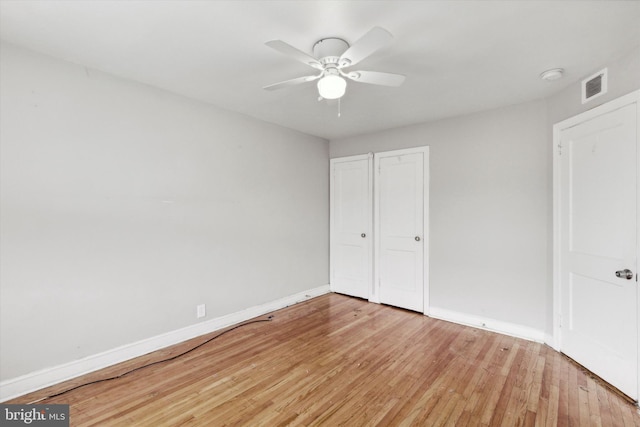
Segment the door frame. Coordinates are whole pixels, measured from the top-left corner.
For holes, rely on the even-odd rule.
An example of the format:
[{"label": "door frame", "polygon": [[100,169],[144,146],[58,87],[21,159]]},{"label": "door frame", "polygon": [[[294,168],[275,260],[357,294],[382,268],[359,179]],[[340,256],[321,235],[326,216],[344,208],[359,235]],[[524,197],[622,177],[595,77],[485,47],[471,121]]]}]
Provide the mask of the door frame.
[{"label": "door frame", "polygon": [[[330,214],[329,255],[329,279],[331,292],[335,292],[332,283],[335,261],[335,252],[332,247],[335,241],[335,232],[334,215],[335,203],[333,203],[334,191],[334,164],[362,160],[367,160],[368,164],[368,184],[367,195],[368,199],[367,204],[369,206],[367,219],[368,223],[364,232],[369,236],[373,236],[373,159],[374,153],[370,153],[362,155],[357,155],[335,158],[330,159],[330,186],[329,199]],[[373,278],[373,264],[374,260],[373,247],[373,243],[369,243],[367,247],[368,252],[367,256],[368,260],[368,281],[367,285],[368,293],[369,300],[373,292],[372,288]]]},{"label": "door frame", "polygon": [[374,183],[374,200],[373,219],[375,227],[374,234],[374,276],[373,292],[370,297],[370,302],[380,303],[380,269],[378,258],[380,251],[379,214],[380,207],[379,202],[380,198],[379,187],[376,183],[379,172],[379,163],[380,155],[388,156],[421,153],[423,154],[423,190],[424,194],[423,201],[423,242],[424,246],[423,257],[423,315],[429,315],[429,258],[430,254],[429,201],[429,187],[430,175],[429,146],[422,146],[413,148],[379,152],[374,153],[373,181]]},{"label": "door frame", "polygon": [[[561,284],[562,277],[561,273],[562,261],[561,245],[563,233],[562,227],[561,194],[562,159],[560,154],[561,150],[561,135],[563,131],[597,117],[635,103],[637,116],[636,127],[636,153],[638,164],[640,165],[640,89],[558,123],[553,126],[553,258],[553,328],[552,347],[557,351],[562,351],[562,332],[561,325],[562,317]],[[637,217],[636,224],[636,265],[631,267],[635,269],[637,283],[640,252],[640,221]],[[636,175],[636,188],[637,192],[636,211],[640,213],[640,166]],[[638,342],[640,345],[640,313],[636,316],[637,322]],[[638,362],[638,383],[640,391],[640,356]],[[637,293],[637,307],[640,312],[640,289]]]}]

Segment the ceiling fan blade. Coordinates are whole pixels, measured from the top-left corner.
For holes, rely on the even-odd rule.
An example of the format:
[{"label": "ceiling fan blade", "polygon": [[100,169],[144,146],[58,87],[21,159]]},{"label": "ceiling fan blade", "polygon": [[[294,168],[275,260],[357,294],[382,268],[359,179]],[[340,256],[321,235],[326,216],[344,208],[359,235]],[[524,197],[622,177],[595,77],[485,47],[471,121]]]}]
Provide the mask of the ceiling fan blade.
[{"label": "ceiling fan blade", "polygon": [[342,74],[346,77],[357,82],[388,86],[400,86],[406,80],[404,75],[372,71],[355,71]]},{"label": "ceiling fan blade", "polygon": [[388,31],[380,27],[374,27],[357,41],[343,53],[338,62],[341,67],[347,67],[356,64],[392,41],[393,37]]},{"label": "ceiling fan blade", "polygon": [[277,83],[262,87],[267,90],[275,90],[300,84],[312,81],[321,78],[322,74],[318,75],[315,75],[300,77]]},{"label": "ceiling fan blade", "polygon": [[284,54],[310,66],[317,69],[322,70],[323,68],[319,61],[315,58],[284,42],[280,40],[273,40],[265,43],[268,46]]}]

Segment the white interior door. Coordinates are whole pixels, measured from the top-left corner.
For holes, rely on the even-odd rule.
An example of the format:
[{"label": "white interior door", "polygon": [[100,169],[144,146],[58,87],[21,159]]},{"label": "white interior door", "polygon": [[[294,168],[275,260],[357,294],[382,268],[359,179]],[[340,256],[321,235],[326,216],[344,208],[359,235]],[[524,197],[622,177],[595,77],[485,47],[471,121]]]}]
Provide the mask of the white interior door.
[{"label": "white interior door", "polygon": [[330,286],[332,291],[369,299],[373,273],[372,240],[372,198],[373,194],[371,168],[373,159],[368,155],[331,159],[330,191],[331,197],[330,206]]},{"label": "white interior door", "polygon": [[556,164],[559,168],[559,188],[560,256],[560,317],[560,350],[634,399],[638,399],[638,298],[637,281],[638,221],[637,200],[638,196],[637,103],[617,103],[603,107],[556,125],[556,137],[560,143]]},{"label": "white interior door", "polygon": [[425,287],[427,283],[426,242],[428,243],[426,213],[428,213],[426,191],[428,189],[426,167],[428,163],[428,148],[423,148],[376,153],[374,167],[376,243],[376,278],[379,302],[421,312],[425,311]]}]

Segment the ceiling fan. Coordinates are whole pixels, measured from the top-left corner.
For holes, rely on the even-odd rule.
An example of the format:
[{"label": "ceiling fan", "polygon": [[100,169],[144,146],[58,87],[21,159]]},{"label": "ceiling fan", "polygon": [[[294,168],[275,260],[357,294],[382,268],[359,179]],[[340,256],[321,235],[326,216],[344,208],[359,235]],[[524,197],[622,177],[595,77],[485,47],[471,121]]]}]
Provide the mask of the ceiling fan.
[{"label": "ceiling fan", "polygon": [[345,94],[347,84],[345,78],[358,82],[372,84],[388,86],[400,86],[405,79],[404,75],[373,71],[350,71],[344,70],[355,65],[379,49],[391,42],[393,37],[387,30],[375,26],[351,46],[344,40],[333,37],[321,39],[314,44],[312,56],[280,40],[274,40],[264,43],[268,46],[292,58],[308,65],[318,70],[319,74],[300,77],[269,85],[263,88],[267,90],[274,90],[318,80],[318,88],[320,99],[339,99]]}]

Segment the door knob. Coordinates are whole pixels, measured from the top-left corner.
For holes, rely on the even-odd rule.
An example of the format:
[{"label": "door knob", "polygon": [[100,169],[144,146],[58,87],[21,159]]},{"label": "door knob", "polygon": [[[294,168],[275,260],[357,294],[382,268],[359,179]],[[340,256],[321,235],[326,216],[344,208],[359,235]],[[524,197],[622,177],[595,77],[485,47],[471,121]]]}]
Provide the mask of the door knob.
[{"label": "door knob", "polygon": [[417,236],[414,238],[416,239],[414,240],[419,242],[421,240],[419,236]]},{"label": "door knob", "polygon": [[362,238],[365,238],[366,236],[365,232],[364,234],[363,232],[361,235]]},{"label": "door knob", "polygon": [[625,270],[620,270],[615,272],[616,277],[620,278],[624,278],[628,280],[631,280],[633,277],[633,273],[632,271],[628,269],[623,269]]}]

